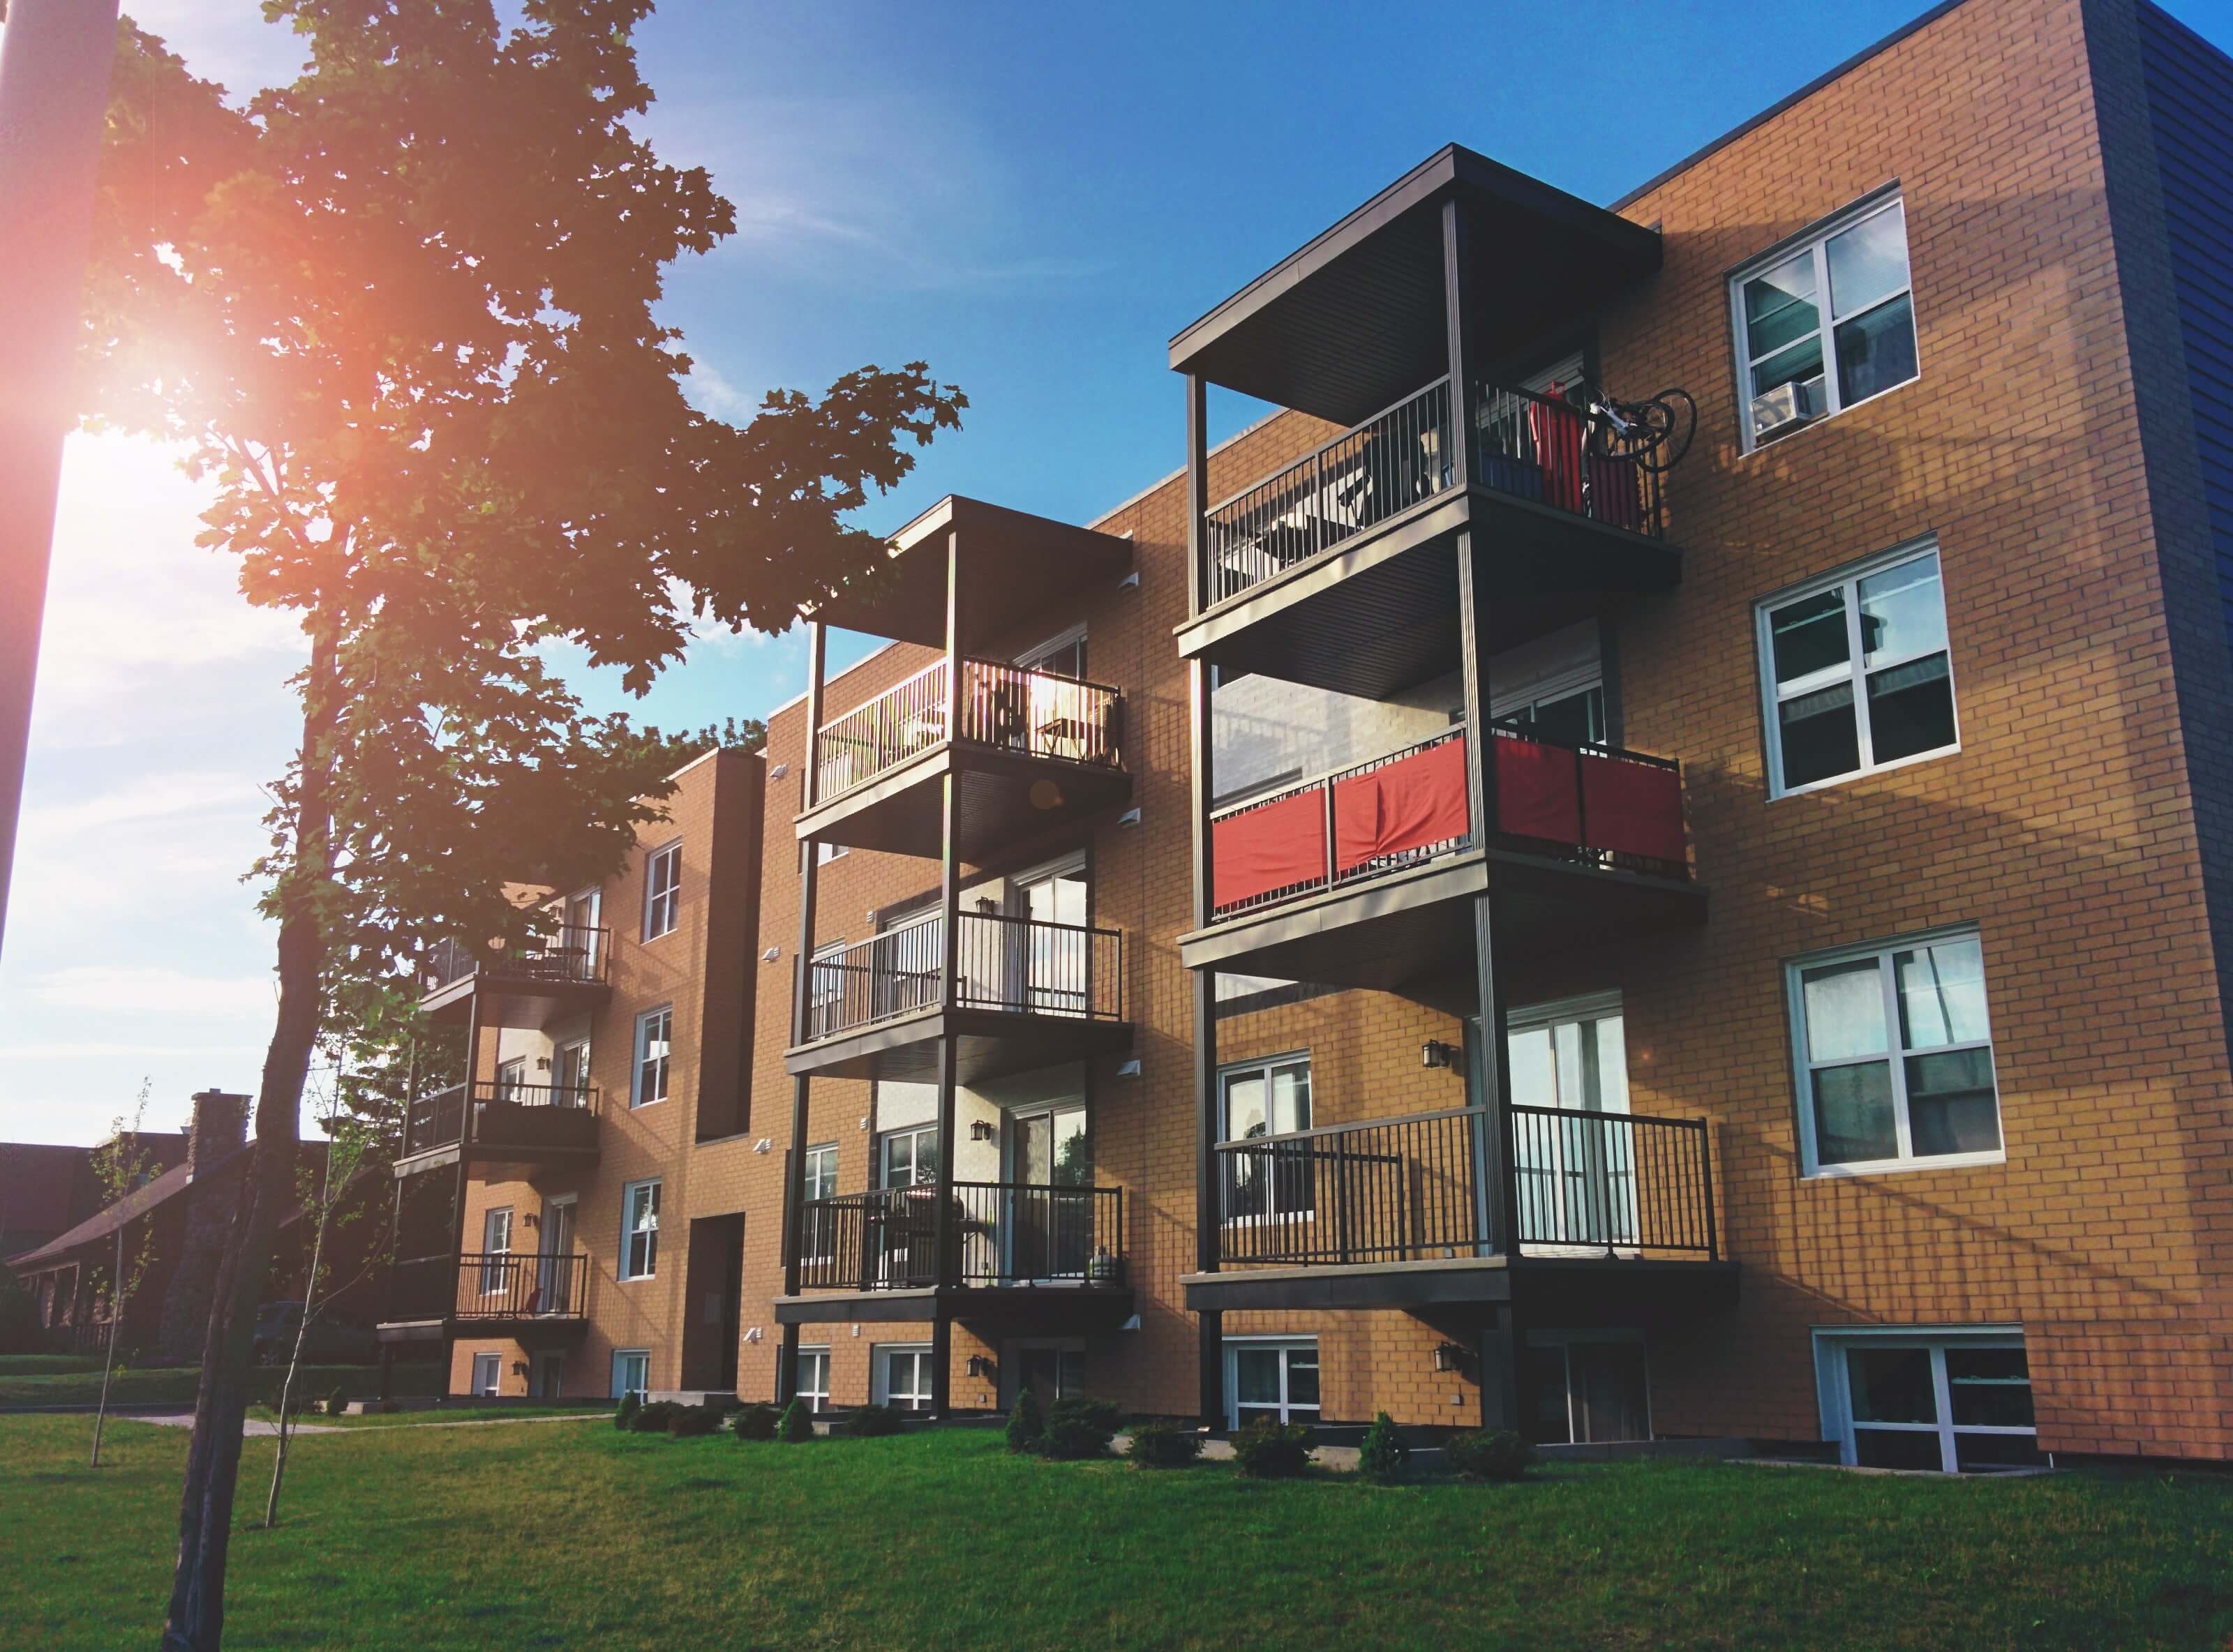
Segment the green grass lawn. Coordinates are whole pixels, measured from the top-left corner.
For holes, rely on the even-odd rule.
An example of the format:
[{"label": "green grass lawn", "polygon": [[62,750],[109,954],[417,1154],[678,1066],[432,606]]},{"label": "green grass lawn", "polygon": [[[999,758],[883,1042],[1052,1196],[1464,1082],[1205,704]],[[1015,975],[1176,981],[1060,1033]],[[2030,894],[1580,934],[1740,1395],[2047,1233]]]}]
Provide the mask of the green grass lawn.
[{"label": "green grass lawn", "polygon": [[[287,1519],[274,1532],[244,1526],[233,1540],[227,1643],[244,1648],[605,1649],[758,1648],[1409,1648],[1918,1647],[2223,1648],[2233,1629],[2233,1484],[2207,1476],[1952,1480],[1675,1462],[1558,1469],[1522,1486],[1367,1486],[1345,1476],[1260,1486],[1219,1463],[1164,1473],[1010,1459],[989,1430],[788,1446],[628,1435],[588,1422],[511,1428],[411,1428],[302,1440],[291,1459]],[[61,1652],[146,1643],[167,1586],[185,1432],[124,1421],[111,1433],[114,1467],[88,1471],[82,1418],[0,1418],[0,1642]],[[242,1506],[259,1518],[270,1442],[248,1442]]]},{"label": "green grass lawn", "polygon": [[[101,1363],[81,1362],[74,1357],[26,1356],[0,1359],[0,1407],[94,1405],[100,1398]],[[199,1367],[135,1368],[127,1364],[118,1369],[111,1389],[112,1404],[193,1404],[199,1382]],[[297,1389],[322,1402],[338,1386],[355,1397],[368,1397],[378,1392],[378,1367],[312,1367],[298,1374]],[[396,1365],[394,1392],[403,1396],[434,1393],[439,1368],[427,1362]],[[277,1394],[284,1375],[283,1368],[259,1368],[255,1391]]]}]

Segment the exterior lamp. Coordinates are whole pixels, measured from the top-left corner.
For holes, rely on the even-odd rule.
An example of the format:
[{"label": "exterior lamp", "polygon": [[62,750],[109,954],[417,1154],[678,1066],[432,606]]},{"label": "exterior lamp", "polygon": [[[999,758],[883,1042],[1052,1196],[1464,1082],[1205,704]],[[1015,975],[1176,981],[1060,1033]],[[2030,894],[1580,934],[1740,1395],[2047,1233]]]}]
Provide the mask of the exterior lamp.
[{"label": "exterior lamp", "polygon": [[984,1355],[971,1355],[967,1362],[967,1376],[991,1380],[996,1374],[996,1368],[993,1360]]},{"label": "exterior lamp", "polygon": [[1427,1069],[1455,1069],[1462,1052],[1461,1047],[1440,1041],[1429,1039],[1422,1045],[1422,1065]]},{"label": "exterior lamp", "polygon": [[974,1141],[989,1142],[996,1139],[996,1128],[988,1122],[981,1120],[972,1121],[970,1128],[971,1139]]},{"label": "exterior lamp", "polygon": [[1433,1369],[1438,1373],[1453,1373],[1462,1371],[1465,1351],[1459,1344],[1445,1341],[1436,1345],[1433,1351]]}]

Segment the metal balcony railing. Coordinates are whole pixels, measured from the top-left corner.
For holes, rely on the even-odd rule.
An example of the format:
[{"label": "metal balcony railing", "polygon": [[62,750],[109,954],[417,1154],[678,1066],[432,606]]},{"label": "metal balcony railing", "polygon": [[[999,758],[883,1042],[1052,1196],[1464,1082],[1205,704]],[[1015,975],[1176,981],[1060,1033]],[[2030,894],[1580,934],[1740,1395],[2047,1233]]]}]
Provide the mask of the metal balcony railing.
[{"label": "metal balcony railing", "polygon": [[951,1188],[947,1267],[937,1264],[937,1189],[931,1184],[880,1189],[806,1202],[798,1226],[800,1283],[804,1289],[858,1291],[921,1288],[943,1284],[972,1286],[1054,1285],[1115,1286],[1123,1282],[1123,1198],[1121,1188],[1006,1182],[956,1182]]},{"label": "metal balcony railing", "polygon": [[[976,746],[1051,760],[1098,766],[1116,766],[1121,759],[1123,697],[1112,687],[999,662],[965,659],[960,709],[961,740]],[[946,740],[947,662],[941,659],[883,693],[826,723],[815,735],[816,803],[828,803]]]},{"label": "metal balcony railing", "polygon": [[562,1086],[518,1083],[499,1079],[452,1085],[415,1098],[406,1110],[401,1153],[404,1157],[472,1141],[498,1141],[527,1148],[546,1138],[550,1145],[576,1146],[595,1129],[592,1122],[598,1111],[598,1090],[589,1085]]},{"label": "metal balcony railing", "polygon": [[585,1317],[589,1272],[589,1257],[580,1252],[471,1252],[413,1259],[394,1264],[389,1323],[411,1323],[447,1318],[464,1320],[577,1320]]},{"label": "metal balcony railing", "polygon": [[944,919],[935,916],[817,957],[810,965],[806,1031],[809,1043],[853,1032],[883,1020],[939,1005],[1100,1020],[1122,1020],[1122,937],[1118,932],[991,913],[963,913],[957,928],[957,980],[949,1001],[942,992]]},{"label": "metal balcony railing", "polygon": [[610,949],[610,931],[603,927],[563,925],[553,927],[544,940],[515,949],[483,951],[450,939],[432,945],[420,968],[424,991],[430,993],[466,977],[478,975],[499,983],[605,983]]}]

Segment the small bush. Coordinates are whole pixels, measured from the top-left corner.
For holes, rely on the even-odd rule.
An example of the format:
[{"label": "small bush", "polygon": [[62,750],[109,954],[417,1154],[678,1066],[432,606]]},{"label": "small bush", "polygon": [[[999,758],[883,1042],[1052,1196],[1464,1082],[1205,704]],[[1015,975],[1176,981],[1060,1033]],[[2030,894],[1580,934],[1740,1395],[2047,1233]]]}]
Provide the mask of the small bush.
[{"label": "small bush", "polygon": [[614,1426],[618,1431],[632,1431],[635,1421],[642,1408],[640,1399],[635,1389],[625,1392],[617,1407],[614,1417]]},{"label": "small bush", "polygon": [[1379,1411],[1360,1442],[1358,1466],[1360,1473],[1369,1479],[1385,1483],[1401,1476],[1409,1458],[1411,1450],[1389,1414],[1384,1411]]},{"label": "small bush", "polygon": [[780,1416],[772,1406],[762,1403],[747,1405],[738,1411],[732,1421],[732,1429],[738,1441],[766,1441],[777,1439]]},{"label": "small bush", "polygon": [[1236,1463],[1241,1473],[1251,1478],[1266,1479],[1294,1477],[1302,1473],[1315,1452],[1315,1434],[1306,1424],[1281,1425],[1272,1418],[1259,1416],[1237,1432],[1232,1441]]},{"label": "small bush", "polygon": [[1008,1451],[1019,1454],[1035,1452],[1042,1447],[1046,1431],[1045,1417],[1035,1395],[1030,1389],[1019,1392],[1003,1433]]},{"label": "small bush", "polygon": [[1508,1430],[1485,1430],[1457,1435],[1446,1441],[1443,1450],[1448,1459],[1459,1473],[1470,1480],[1511,1482],[1523,1479],[1536,1459],[1533,1446],[1520,1434]]},{"label": "small bush", "polygon": [[778,1421],[776,1438],[782,1443],[798,1443],[816,1439],[811,1413],[804,1401],[795,1397],[787,1404]]},{"label": "small bush", "polygon": [[902,1414],[888,1405],[869,1404],[863,1406],[853,1412],[842,1426],[842,1433],[851,1438],[868,1438],[894,1435],[902,1432]]},{"label": "small bush", "polygon": [[392,1397],[379,1402],[381,1414],[385,1415],[400,1415],[405,1408],[400,1400]]},{"label": "small bush", "polygon": [[1136,1467],[1143,1468],[1182,1467],[1196,1461],[1203,1447],[1203,1435],[1197,1430],[1167,1422],[1142,1424],[1132,1430],[1125,1455]]},{"label": "small bush", "polygon": [[716,1407],[708,1405],[691,1406],[677,1406],[672,1409],[668,1420],[668,1432],[676,1439],[707,1437],[719,1432],[723,1420],[721,1411]]},{"label": "small bush", "polygon": [[643,1404],[628,1425],[631,1432],[651,1433],[668,1433],[670,1429],[673,1417],[676,1412],[684,1408],[671,1402],[658,1402]]},{"label": "small bush", "polygon": [[337,1416],[345,1415],[349,1401],[345,1390],[337,1387],[329,1395],[325,1403],[325,1411],[328,1415]]},{"label": "small bush", "polygon": [[1076,1397],[1058,1400],[1048,1413],[1043,1451],[1057,1460],[1076,1460],[1105,1457],[1119,1420],[1119,1409],[1113,1402]]}]

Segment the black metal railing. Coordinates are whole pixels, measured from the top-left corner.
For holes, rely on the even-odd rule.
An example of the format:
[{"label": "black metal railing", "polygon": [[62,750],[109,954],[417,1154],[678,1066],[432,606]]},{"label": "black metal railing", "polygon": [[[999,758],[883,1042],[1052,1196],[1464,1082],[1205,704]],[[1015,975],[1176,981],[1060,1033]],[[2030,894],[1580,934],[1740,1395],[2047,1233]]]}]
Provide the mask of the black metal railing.
[{"label": "black metal railing", "polygon": [[412,1259],[394,1264],[388,1321],[409,1323],[448,1318],[465,1320],[570,1320],[585,1317],[589,1271],[589,1257],[580,1252],[472,1252]]},{"label": "black metal railing", "polygon": [[[1002,662],[965,658],[960,709],[961,739],[971,745],[1032,757],[1093,766],[1113,767],[1121,761],[1123,697],[1115,687]],[[942,743],[946,739],[947,662],[941,658],[876,698],[824,724],[814,738],[815,802],[828,803]]]},{"label": "black metal railing", "polygon": [[466,977],[478,975],[504,983],[571,983],[603,984],[607,979],[610,931],[602,927],[561,925],[524,946],[483,951],[452,939],[439,941],[431,946],[420,968],[424,992],[432,992]]},{"label": "black metal railing", "polygon": [[[1445,377],[1331,439],[1310,454],[1214,506],[1206,514],[1204,540],[1211,602],[1234,597],[1449,490],[1454,485],[1449,379]],[[1586,409],[1567,397],[1480,384],[1467,399],[1475,485],[1637,533],[1658,537],[1664,529],[1661,476],[1591,433]]]},{"label": "black metal railing", "polygon": [[578,1148],[595,1145],[599,1094],[595,1087],[528,1084],[498,1079],[452,1085],[415,1098],[406,1110],[401,1153],[406,1157],[468,1142],[532,1149],[538,1147]]},{"label": "black metal railing", "polygon": [[947,1224],[947,1266],[938,1266],[938,1190],[931,1184],[876,1190],[806,1201],[798,1224],[800,1283],[804,1289],[862,1291],[921,1288],[943,1284],[977,1286],[1049,1285],[1114,1286],[1123,1283],[1123,1195],[1119,1187],[973,1181],[953,1183]]},{"label": "black metal railing", "polygon": [[[950,1007],[986,1009],[1100,1020],[1122,1020],[1122,936],[1117,931],[988,913],[962,913],[956,931],[957,974]],[[844,947],[813,959],[808,972],[807,1039],[811,1042],[848,1033],[943,1002],[944,919],[935,916]]]},{"label": "black metal railing", "polygon": [[[1312,1266],[1445,1259],[1484,1253],[1495,1245],[1486,1195],[1488,1110],[1474,1107],[1226,1141],[1214,1148],[1222,1265]],[[1520,1246],[1602,1250],[1611,1254],[1717,1254],[1706,1123],[1700,1121],[1514,1106],[1507,1199]]]}]

